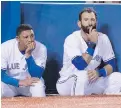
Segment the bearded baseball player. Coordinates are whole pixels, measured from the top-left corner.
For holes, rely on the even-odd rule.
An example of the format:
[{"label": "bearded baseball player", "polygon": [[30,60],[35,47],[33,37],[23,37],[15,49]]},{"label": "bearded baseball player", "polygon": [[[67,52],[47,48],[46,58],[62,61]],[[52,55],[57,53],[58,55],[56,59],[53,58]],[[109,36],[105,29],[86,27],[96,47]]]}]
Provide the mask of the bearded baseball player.
[{"label": "bearded baseball player", "polygon": [[37,97],[45,97],[45,88],[44,81],[42,77],[42,75],[44,71],[47,57],[47,53],[46,48],[43,44],[34,40],[34,32],[31,26],[27,24],[22,24],[17,28],[16,33],[16,38],[14,39],[9,40],[1,44],[1,80],[2,80],[1,84],[2,92],[1,96],[4,97],[13,97],[19,95]]},{"label": "bearded baseball player", "polygon": [[80,29],[81,30],[76,31],[71,34],[65,39],[64,48],[63,66],[60,72],[60,77],[57,82],[56,86],[59,94],[64,96],[67,95],[72,96],[77,95],[81,95],[102,94],[120,94],[121,90],[121,73],[119,72],[115,72],[116,67],[115,60],[115,56],[110,42],[107,35],[97,31],[96,28],[97,19],[97,15],[93,8],[87,8],[80,12],[79,17],[78,25]]}]

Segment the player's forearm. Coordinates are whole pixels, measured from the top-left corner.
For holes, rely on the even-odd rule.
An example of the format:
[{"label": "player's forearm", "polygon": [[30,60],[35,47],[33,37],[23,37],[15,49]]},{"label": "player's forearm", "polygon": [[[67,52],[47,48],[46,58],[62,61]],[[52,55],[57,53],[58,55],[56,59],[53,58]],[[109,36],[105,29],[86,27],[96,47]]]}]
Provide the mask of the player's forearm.
[{"label": "player's forearm", "polygon": [[99,72],[99,76],[101,76],[105,77],[109,75],[113,72],[116,71],[116,65],[115,58],[114,58],[104,63],[107,64],[101,69],[96,71],[98,71]]},{"label": "player's forearm", "polygon": [[116,62],[115,58],[112,59],[106,62],[107,65],[103,67],[106,69],[107,73],[107,75],[109,75],[113,72],[116,71]]},{"label": "player's forearm", "polygon": [[88,65],[92,59],[96,45],[96,43],[92,42],[87,42],[88,47],[85,53],[82,54],[83,59],[85,60]]},{"label": "player's forearm", "polygon": [[1,70],[1,81],[7,84],[8,84],[18,87],[19,85],[19,80],[11,77],[6,74],[6,70]]},{"label": "player's forearm", "polygon": [[85,60],[88,65],[92,59],[92,56],[87,53],[83,53],[82,56],[84,60]]},{"label": "player's forearm", "polygon": [[104,67],[99,70],[97,70],[97,71],[99,75],[99,77],[105,77],[109,75],[113,72],[112,66],[108,64],[104,66]]},{"label": "player's forearm", "polygon": [[28,66],[28,70],[30,74],[32,77],[36,77],[41,78],[42,74],[44,71],[45,70],[41,67],[37,65],[36,64],[32,56],[30,56],[30,57],[26,59],[27,64]]},{"label": "player's forearm", "polygon": [[114,57],[113,59],[109,60],[106,62],[104,63],[107,64],[103,67],[106,71],[106,74],[109,75],[113,72],[117,71],[116,70],[116,59]]},{"label": "player's forearm", "polygon": [[108,64],[109,65],[104,66],[104,67],[106,71],[107,76],[111,74],[113,71],[113,70],[112,66]]},{"label": "player's forearm", "polygon": [[81,55],[83,56],[76,56],[76,57],[72,59],[72,64],[79,70],[84,70],[90,62],[92,58],[93,52],[94,54],[94,49],[90,48],[88,48],[86,52]]}]

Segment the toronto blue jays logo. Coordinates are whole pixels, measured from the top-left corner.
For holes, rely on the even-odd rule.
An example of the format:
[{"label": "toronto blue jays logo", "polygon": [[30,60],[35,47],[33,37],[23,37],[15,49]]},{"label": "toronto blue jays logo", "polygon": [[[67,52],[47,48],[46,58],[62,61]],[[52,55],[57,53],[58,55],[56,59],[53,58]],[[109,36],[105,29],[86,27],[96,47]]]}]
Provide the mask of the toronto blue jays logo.
[{"label": "toronto blue jays logo", "polygon": [[97,55],[92,59],[97,61],[100,62],[101,62],[101,59],[102,57],[98,55]]}]

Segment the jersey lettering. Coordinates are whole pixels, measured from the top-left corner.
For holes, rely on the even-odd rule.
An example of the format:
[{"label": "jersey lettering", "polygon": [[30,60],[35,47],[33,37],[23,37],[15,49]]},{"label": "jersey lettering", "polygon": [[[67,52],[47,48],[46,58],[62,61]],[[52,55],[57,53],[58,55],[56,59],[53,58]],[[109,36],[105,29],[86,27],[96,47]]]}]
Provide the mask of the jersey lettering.
[{"label": "jersey lettering", "polygon": [[12,68],[13,70],[16,69],[20,69],[20,64],[18,63],[11,63],[9,66],[10,71]]}]

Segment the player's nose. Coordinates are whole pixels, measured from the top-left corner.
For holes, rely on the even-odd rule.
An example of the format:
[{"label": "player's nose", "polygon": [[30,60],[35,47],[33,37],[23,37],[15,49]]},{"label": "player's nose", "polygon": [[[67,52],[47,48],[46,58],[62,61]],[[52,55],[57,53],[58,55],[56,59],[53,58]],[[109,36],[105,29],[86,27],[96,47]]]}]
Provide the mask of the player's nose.
[{"label": "player's nose", "polygon": [[89,19],[88,21],[88,25],[91,26],[92,24],[92,23]]},{"label": "player's nose", "polygon": [[28,40],[30,42],[34,41],[33,40],[33,38],[29,37]]}]

